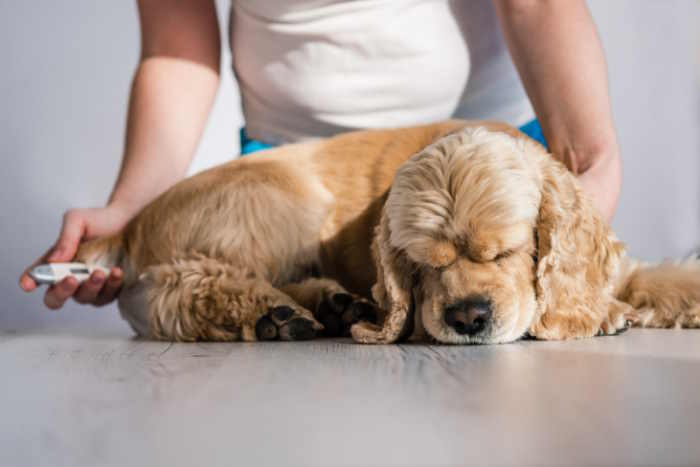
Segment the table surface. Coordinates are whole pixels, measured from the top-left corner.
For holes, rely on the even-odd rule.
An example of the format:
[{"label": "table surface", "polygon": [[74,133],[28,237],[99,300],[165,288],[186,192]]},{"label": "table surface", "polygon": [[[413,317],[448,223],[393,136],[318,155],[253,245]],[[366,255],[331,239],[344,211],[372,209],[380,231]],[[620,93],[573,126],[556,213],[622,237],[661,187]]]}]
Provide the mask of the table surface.
[{"label": "table surface", "polygon": [[3,376],[0,393],[0,465],[94,466],[99,465],[460,465],[464,464],[561,465],[629,465],[700,464],[700,330],[632,330],[623,335],[568,342],[524,341],[498,346],[444,346],[422,345],[362,346],[347,340],[322,340],[294,343],[173,344],[138,340],[122,329],[112,332],[0,332],[0,366]]}]

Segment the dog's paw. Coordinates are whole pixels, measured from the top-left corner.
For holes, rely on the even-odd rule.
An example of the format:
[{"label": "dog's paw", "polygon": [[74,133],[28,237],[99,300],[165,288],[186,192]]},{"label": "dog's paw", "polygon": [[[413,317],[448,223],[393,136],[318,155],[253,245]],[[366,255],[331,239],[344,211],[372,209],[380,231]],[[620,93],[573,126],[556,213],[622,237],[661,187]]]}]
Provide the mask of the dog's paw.
[{"label": "dog's paw", "polygon": [[619,302],[611,305],[608,315],[602,322],[596,335],[599,336],[617,335],[626,331],[631,327],[632,323],[629,318],[630,306],[621,302]]},{"label": "dog's paw", "polygon": [[372,323],[377,323],[377,311],[375,306],[367,300],[344,292],[337,292],[324,296],[318,306],[316,314],[317,319],[323,324],[324,328],[322,335],[331,337],[344,336],[350,336],[350,328],[355,324],[361,321],[366,321]]},{"label": "dog's paw", "polygon": [[262,341],[266,341],[279,339],[287,341],[306,340],[315,338],[317,333],[323,329],[322,325],[312,318],[302,315],[289,306],[284,305],[271,308],[268,313],[261,317],[257,322],[255,326],[255,332],[257,340]]}]

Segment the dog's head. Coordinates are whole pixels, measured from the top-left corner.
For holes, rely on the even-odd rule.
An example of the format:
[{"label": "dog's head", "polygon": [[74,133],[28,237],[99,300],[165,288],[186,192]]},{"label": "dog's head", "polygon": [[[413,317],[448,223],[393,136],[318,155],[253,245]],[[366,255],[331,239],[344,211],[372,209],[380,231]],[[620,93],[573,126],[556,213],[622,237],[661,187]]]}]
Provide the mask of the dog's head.
[{"label": "dog's head", "polygon": [[596,332],[608,304],[612,281],[622,248],[578,187],[574,177],[539,146],[530,140],[480,128],[468,128],[441,139],[414,156],[398,170],[372,244],[378,279],[372,291],[375,299],[387,315],[382,326],[358,325],[353,330],[353,337],[364,342],[392,342],[401,337],[414,322],[432,338],[444,343],[497,343],[515,340],[527,332],[542,338],[567,338]]}]

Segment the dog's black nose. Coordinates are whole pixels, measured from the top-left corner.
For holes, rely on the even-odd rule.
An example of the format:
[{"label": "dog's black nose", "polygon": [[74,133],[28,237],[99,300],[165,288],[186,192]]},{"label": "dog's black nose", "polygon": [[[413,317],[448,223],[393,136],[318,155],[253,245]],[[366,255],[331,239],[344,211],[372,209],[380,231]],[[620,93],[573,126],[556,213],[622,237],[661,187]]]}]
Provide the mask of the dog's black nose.
[{"label": "dog's black nose", "polygon": [[486,327],[490,319],[492,314],[490,301],[484,297],[478,296],[473,296],[446,306],[444,310],[444,321],[459,334],[475,335],[483,331]]}]

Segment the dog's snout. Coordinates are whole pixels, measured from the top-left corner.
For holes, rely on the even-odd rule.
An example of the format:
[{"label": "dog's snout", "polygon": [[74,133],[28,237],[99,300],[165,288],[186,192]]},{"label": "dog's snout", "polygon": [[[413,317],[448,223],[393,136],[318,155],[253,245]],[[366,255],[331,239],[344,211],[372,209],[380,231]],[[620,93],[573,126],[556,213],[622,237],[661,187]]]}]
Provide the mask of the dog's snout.
[{"label": "dog's snout", "polygon": [[477,297],[471,297],[446,306],[444,310],[444,321],[459,334],[475,335],[483,331],[489,322],[492,313],[490,301],[483,297],[479,296]]}]

